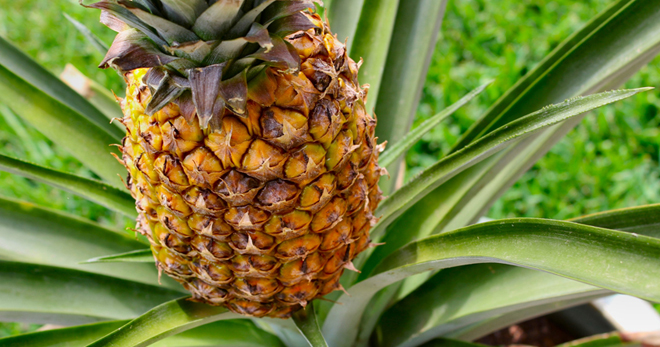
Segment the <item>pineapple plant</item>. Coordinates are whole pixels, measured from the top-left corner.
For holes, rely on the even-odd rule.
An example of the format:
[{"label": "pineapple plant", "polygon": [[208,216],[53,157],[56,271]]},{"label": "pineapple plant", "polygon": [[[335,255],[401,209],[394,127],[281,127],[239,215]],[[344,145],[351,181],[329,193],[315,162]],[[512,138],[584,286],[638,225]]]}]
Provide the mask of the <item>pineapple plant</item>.
[{"label": "pineapple plant", "polygon": [[348,56],[345,47],[316,13],[312,1],[197,1],[191,1],[185,14],[163,1],[150,3],[102,1],[89,6],[102,10],[102,21],[119,32],[100,67],[113,67],[125,76],[127,87],[126,98],[121,101],[127,135],[121,144],[122,162],[129,172],[127,182],[139,212],[137,230],[149,239],[158,269],[184,285],[197,301],[213,305],[225,305],[236,313],[257,317],[266,316],[286,318],[315,298],[341,288],[339,279],[345,268],[356,270],[350,261],[369,246],[369,230],[375,219],[373,212],[381,198],[378,181],[383,171],[378,167],[378,148],[374,134],[376,122],[365,110],[366,93],[357,82],[359,65]]},{"label": "pineapple plant", "polygon": [[[0,346],[239,346],[479,346],[469,341],[521,320],[618,292],[660,303],[660,242],[657,238],[659,205],[609,211],[568,221],[522,218],[476,223],[493,201],[589,111],[649,89],[613,90],[659,52],[660,3],[641,0],[618,0],[564,42],[497,101],[439,161],[408,182],[396,182],[402,174],[401,156],[424,134],[486,88],[482,86],[411,131],[410,123],[446,1],[334,0],[323,3],[305,0],[102,0],[85,6],[101,10],[101,21],[118,33],[100,66],[117,69],[126,82],[125,96],[117,99],[123,111],[103,107],[109,102],[87,100],[0,37],[0,101],[92,170],[100,179],[85,178],[0,155],[0,168],[66,190],[137,221],[135,238],[84,219],[12,199],[0,199],[0,316],[4,320],[59,324],[67,327],[0,339]],[[611,334],[572,345],[642,343],[641,339]],[[104,45],[79,23],[73,23],[100,48]],[[111,150],[119,162],[109,160]]]}]

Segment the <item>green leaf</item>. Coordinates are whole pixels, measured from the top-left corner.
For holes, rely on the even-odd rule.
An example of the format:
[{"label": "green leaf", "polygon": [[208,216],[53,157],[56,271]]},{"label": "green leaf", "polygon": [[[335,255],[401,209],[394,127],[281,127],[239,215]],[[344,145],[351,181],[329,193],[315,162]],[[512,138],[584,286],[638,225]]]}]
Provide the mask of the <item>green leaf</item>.
[{"label": "green leaf", "polygon": [[113,120],[116,118],[124,118],[123,113],[119,102],[115,94],[102,85],[91,79],[86,76],[71,64],[67,64],[64,70],[60,75],[60,79],[72,88],[97,108],[105,115],[107,119],[124,133],[126,128],[119,122]]},{"label": "green leaf", "polygon": [[459,150],[479,137],[545,105],[576,96],[597,92],[607,86],[617,88],[609,84],[613,78],[624,82],[627,78],[620,79],[621,75],[631,76],[636,70],[627,69],[632,62],[639,63],[638,58],[643,56],[646,62],[650,61],[660,49],[657,45],[660,40],[660,24],[657,19],[660,14],[660,3],[635,0],[621,0],[612,5],[563,42],[533,70],[520,80],[493,105],[480,120],[475,123],[454,147],[453,151]]},{"label": "green leaf", "polygon": [[[501,264],[477,264],[442,270],[410,294],[387,310],[381,318],[374,334],[382,346],[416,346],[436,337],[448,335],[465,340],[465,335],[453,335],[467,327],[474,329],[474,325],[478,325],[505,314],[526,310],[527,317],[543,314],[544,305],[557,310],[563,308],[562,301],[576,304],[587,302],[610,293],[609,291],[543,272]],[[487,329],[481,332],[489,333],[501,327]],[[517,321],[504,320],[510,325]]]},{"label": "green leaf", "polygon": [[52,347],[82,347],[113,331],[128,322],[127,321],[113,321],[90,324],[66,328],[42,331],[8,337],[0,339],[0,345],[7,347],[41,347],[45,346]]},{"label": "green leaf", "polygon": [[[652,237],[659,237],[658,224],[660,220],[660,204],[613,210],[573,219],[572,222],[603,228],[632,232]],[[370,309],[365,313],[360,324],[360,331],[359,342],[366,342],[371,337],[371,333],[383,311],[390,303],[402,283],[398,283],[382,290],[372,299],[369,305]],[[377,263],[398,248],[413,240],[394,237],[416,234],[411,232],[405,233],[400,232],[388,234],[384,240],[385,244],[376,248],[366,264],[362,268],[364,276],[360,276],[360,280],[366,279]],[[431,286],[435,280],[431,279],[422,287],[434,296],[446,288],[466,288],[461,293],[467,295],[472,295],[468,288],[479,283],[476,276],[470,276],[464,277],[459,275],[435,282],[437,287]],[[429,311],[436,309],[436,301],[440,306],[447,305],[450,299],[459,302],[465,300],[459,297],[452,299],[445,294],[441,296],[442,300],[422,300],[420,304],[416,306],[409,301],[411,297],[416,298],[422,295],[418,290],[408,295],[403,305],[411,317],[427,317]],[[513,313],[511,317],[504,317],[493,322],[485,322],[486,326],[495,324],[498,328],[494,331],[512,324],[526,317],[532,317],[538,315],[542,307],[534,306],[530,312]],[[510,295],[524,301],[526,296],[514,293],[519,289],[517,284],[513,285],[500,285],[496,287],[504,290],[506,294],[487,294],[494,297],[500,297],[506,295]],[[400,219],[391,226],[395,229],[404,227],[422,229],[415,219],[410,220]],[[462,339],[481,337],[470,335],[454,335]],[[547,281],[554,282],[562,279],[552,276]],[[559,303],[549,304],[551,309],[559,307]],[[434,325],[427,321],[424,326],[429,328]],[[482,304],[484,310],[489,302]],[[476,302],[473,297],[470,302]]]},{"label": "green leaf", "polygon": [[257,327],[254,322],[246,319],[234,319],[219,321],[198,327],[167,338],[151,345],[153,347],[199,347],[203,346],[210,347],[219,347],[223,346],[232,347],[283,347],[285,346],[279,338]]},{"label": "green leaf", "polygon": [[[613,333],[598,335],[581,339],[555,346],[558,347],[638,347],[651,346],[658,343],[653,341],[653,333],[648,333],[646,337],[643,333],[640,338],[631,338],[633,337],[624,338],[617,332]],[[649,338],[648,345],[644,343],[646,338]]]},{"label": "green leaf", "polygon": [[651,237],[660,238],[660,204],[653,204],[642,206],[618,209],[592,214],[569,220],[573,222],[603,228],[612,229],[637,233]]},{"label": "green leaf", "polygon": [[331,4],[325,1],[328,19],[328,20],[333,32],[337,34],[337,38],[342,42],[346,39],[346,48],[349,53],[352,47],[358,24],[364,3],[364,0],[332,0]]},{"label": "green leaf", "polygon": [[[399,0],[364,0],[363,8],[368,10],[361,12],[353,43],[349,52],[350,57],[356,60],[364,59],[364,63],[361,67],[359,73],[359,79],[361,84],[370,84],[369,93],[377,96],[379,91],[389,47],[393,32]],[[374,97],[369,100],[366,106],[369,108],[375,108],[377,99]]]},{"label": "green leaf", "polygon": [[457,174],[500,150],[512,141],[529,136],[544,128],[561,122],[585,112],[634,95],[649,88],[614,91],[597,94],[585,97],[579,97],[567,100],[559,104],[547,106],[540,110],[508,124],[480,139],[461,150],[441,160],[422,173],[381,203],[375,215],[383,217],[372,233],[375,235],[405,211],[406,208],[412,206],[426,194]]},{"label": "green leaf", "polygon": [[[397,145],[408,132],[415,116],[428,69],[435,46],[444,14],[447,0],[407,0],[400,4],[396,16],[395,23],[384,69],[387,73],[383,74],[380,91],[370,88],[377,101],[375,113],[378,117],[379,125],[376,130],[376,135],[380,141],[387,141],[391,144]],[[399,158],[395,158],[396,163],[389,165],[381,165],[387,168],[391,175],[389,182],[385,181],[380,184],[386,196],[396,180],[399,172]]]},{"label": "green leaf", "polygon": [[[152,285],[159,285],[158,274],[153,264],[80,264],[85,260],[96,257],[145,249],[145,243],[133,239],[125,232],[111,230],[86,220],[59,212],[39,207],[30,203],[0,198],[0,258],[5,259],[67,268],[106,275]],[[162,284],[168,288],[184,291],[180,285],[167,277],[162,277]]]},{"label": "green leaf", "polygon": [[134,200],[127,192],[108,185],[102,182],[58,171],[17,159],[0,155],[0,170],[5,171],[44,183],[69,192],[90,200],[110,209],[123,214],[128,217],[132,218],[136,218],[135,204]]},{"label": "green leaf", "polygon": [[[3,66],[0,66],[0,101],[6,104],[43,134],[57,144],[68,151],[75,157],[111,185],[121,189],[123,186],[118,174],[126,172],[123,166],[110,156],[111,151],[119,154],[117,150],[111,148],[109,144],[118,143],[118,138],[72,109],[43,92],[12,73]],[[105,116],[101,114],[103,121],[107,122]]]},{"label": "green leaf", "polygon": [[[23,87],[20,92],[34,88],[41,92],[36,94],[42,94],[58,101],[72,110],[80,117],[84,117],[89,122],[97,126],[99,131],[103,133],[105,137],[109,137],[113,140],[107,143],[117,143],[124,135],[123,131],[108,123],[107,118],[94,106],[35,61],[6,40],[0,36],[0,65],[4,67],[1,80],[7,89],[15,85],[13,80],[17,77],[29,83],[31,88]],[[24,102],[36,96],[26,95],[18,99],[18,102]],[[19,108],[14,106],[4,98],[2,100],[22,115]],[[7,73],[14,75],[8,80]]]},{"label": "green leaf", "polygon": [[224,307],[216,307],[190,301],[188,297],[167,302],[152,309],[141,316],[129,322],[114,332],[88,345],[90,347],[140,347],[149,345],[165,338],[196,327],[216,321],[229,319],[240,318],[241,316],[231,313]]},{"label": "green leaf", "polygon": [[110,319],[129,319],[139,315],[161,303],[181,296],[181,293],[171,290],[106,276],[50,266],[2,261],[0,265],[0,321],[20,321],[66,325],[86,323]]},{"label": "green leaf", "polygon": [[[151,345],[155,347],[220,347],[224,346],[231,347],[284,347],[281,341],[275,336],[259,328],[251,321],[244,319],[237,320],[221,321],[201,326],[170,337]],[[42,331],[0,339],[0,344],[4,347],[83,347],[114,331],[129,321],[114,321],[91,324],[67,328]]]},{"label": "green leaf", "polygon": [[488,347],[485,345],[463,341],[443,338],[439,338],[428,342],[419,347]]},{"label": "green leaf", "polygon": [[[509,312],[490,319],[484,319],[460,329],[447,333],[446,337],[462,339],[463,340],[474,340],[508,327],[517,323],[548,314],[591,302],[597,299],[612,294],[596,294],[592,296],[586,295],[575,298],[570,298],[557,297],[547,303],[536,304],[522,309],[517,308],[521,306],[524,307],[528,305],[515,305],[502,311]],[[497,313],[498,310],[493,313]]]},{"label": "green leaf", "polygon": [[[577,95],[582,95],[617,87],[624,82],[660,52],[660,23],[657,19],[660,14],[660,3],[644,1],[623,0],[614,4],[563,43],[534,70],[508,91],[465,136],[454,148],[455,150],[498,125],[519,117],[527,110],[541,105]],[[472,223],[479,219],[509,187],[556,143],[581,121],[581,117],[577,117],[560,125],[550,128],[531,141],[518,144],[511,151],[519,155],[509,158],[510,163],[497,171],[483,169],[485,179],[474,184],[482,187],[479,192],[460,202],[460,212],[449,216],[441,222],[445,227],[439,226],[437,231],[448,230]]]},{"label": "green leaf", "polygon": [[[387,167],[394,163],[397,159],[412,147],[416,143],[428,132],[445,119],[482,92],[491,82],[489,82],[472,91],[455,103],[425,121],[411,131],[407,132],[402,138],[390,146],[387,146],[385,151],[379,157],[379,165],[383,167]],[[379,119],[382,119],[382,114],[378,114]]]},{"label": "green leaf", "polygon": [[293,314],[293,319],[300,332],[305,338],[311,347],[329,347],[321,331],[313,304],[309,304],[304,309]]},{"label": "green leaf", "polygon": [[[473,273],[467,276],[455,275],[444,277],[447,272],[451,273],[455,270],[446,270],[435,276],[445,279],[440,280],[432,278],[416,291],[409,295],[394,307],[405,307],[406,316],[413,317],[408,321],[422,320],[426,317],[434,317],[428,312],[433,311],[442,311],[451,301],[460,302],[465,300],[462,295],[470,296],[470,303],[478,303],[476,295],[469,289],[478,285],[487,288],[491,288],[485,298],[485,302],[476,305],[484,312],[491,302],[490,297],[500,298],[509,295],[523,303],[529,296],[519,292],[527,290],[527,285],[520,287],[517,283],[495,285],[491,282],[481,283],[477,274]],[[571,220],[574,222],[598,227],[632,232],[636,230],[639,234],[654,237],[658,234],[657,222],[660,218],[660,204],[608,211]],[[479,323],[475,323],[476,327],[471,329],[465,328],[466,332],[456,334],[457,326],[451,335],[463,339],[476,339],[482,335],[475,335],[475,329],[484,329],[488,333],[510,325],[523,319],[541,314],[544,307],[540,306],[533,307],[519,312],[517,311],[496,319]],[[397,291],[400,285],[394,284],[378,293],[369,304],[370,310],[364,313],[360,329],[360,340],[368,340],[378,319]],[[390,241],[401,241],[397,239],[385,238],[386,244],[377,248],[367,264],[368,265],[383,258],[392,252],[378,253],[381,249],[391,245]],[[548,286],[557,281],[566,281],[554,276],[536,279],[533,283],[549,282]],[[462,288],[458,297],[453,297],[445,293],[441,295],[437,294],[447,290],[447,288]],[[562,306],[557,302],[546,304],[548,310],[556,310]],[[427,321],[422,324],[426,329],[430,329],[436,324],[431,321]],[[373,270],[373,266],[364,266],[363,271],[368,273]],[[423,300],[424,293],[429,293],[433,299]],[[491,271],[494,265],[490,264],[483,267],[488,269],[481,272]],[[389,316],[400,318],[400,314],[387,312]],[[523,278],[539,275],[522,273]],[[415,227],[414,220],[408,222],[408,226]],[[446,314],[442,317],[447,321],[452,316]],[[546,290],[540,290],[547,294],[551,294]],[[502,294],[492,293],[501,290]],[[404,335],[413,333],[399,332]],[[502,312],[494,311],[494,315]],[[394,224],[395,228],[400,221]],[[405,233],[393,233],[392,235]],[[488,330],[492,326],[497,327]]]},{"label": "green leaf", "polygon": [[63,13],[64,16],[87,40],[97,51],[103,55],[107,53],[109,49],[109,45],[104,42],[100,39],[94,34],[83,24],[73,18],[66,13]]},{"label": "green leaf", "polygon": [[119,254],[97,257],[89,259],[81,263],[115,263],[119,262],[140,263],[155,263],[151,249],[145,249],[143,250],[137,250]]},{"label": "green leaf", "polygon": [[342,295],[338,300],[343,305],[335,305],[330,312],[323,329],[325,336],[331,338],[330,345],[343,346],[344,342],[336,340],[335,336],[340,336],[348,341],[354,340],[363,311],[375,293],[389,285],[417,273],[476,263],[505,263],[543,271],[592,285],[654,301],[660,300],[660,284],[655,280],[660,273],[660,240],[630,233],[609,230],[567,222],[538,219],[509,219],[479,224],[413,242],[385,258],[369,278],[356,284],[349,289],[350,296]]}]

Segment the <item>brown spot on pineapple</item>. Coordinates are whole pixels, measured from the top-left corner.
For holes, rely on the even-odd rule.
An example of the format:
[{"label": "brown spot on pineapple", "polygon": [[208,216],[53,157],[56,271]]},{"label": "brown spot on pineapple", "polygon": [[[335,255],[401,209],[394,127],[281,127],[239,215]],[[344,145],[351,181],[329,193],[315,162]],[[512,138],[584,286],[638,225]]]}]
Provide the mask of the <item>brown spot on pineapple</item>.
[{"label": "brown spot on pineapple", "polygon": [[274,213],[283,212],[281,211],[289,210],[295,206],[299,192],[298,188],[295,184],[279,179],[267,182],[256,198],[256,203],[259,208]]},{"label": "brown spot on pineapple", "polygon": [[271,180],[282,176],[282,170],[285,162],[286,156],[285,152],[278,148],[273,146],[262,140],[258,139],[252,142],[247,152],[243,158],[241,170],[247,174],[263,181]]},{"label": "brown spot on pineapple", "polygon": [[158,173],[153,170],[154,165],[158,165],[158,160],[154,161],[154,158],[152,154],[145,152],[140,152],[137,156],[135,160],[134,165],[140,173],[141,172],[145,177],[151,185],[156,185],[159,183],[159,177]]},{"label": "brown spot on pineapple", "polygon": [[153,166],[160,180],[164,184],[173,191],[181,192],[190,186],[187,175],[185,173],[178,159],[167,153],[161,153],[154,162]]},{"label": "brown spot on pineapple", "polygon": [[304,259],[299,259],[283,264],[279,272],[280,276],[277,278],[286,286],[291,286],[304,280],[309,281],[316,278],[317,274],[324,268],[324,260],[318,252],[311,254]]},{"label": "brown spot on pineapple", "polygon": [[199,235],[195,235],[190,242],[193,247],[197,250],[201,256],[211,262],[216,262],[229,259],[233,257],[234,253],[231,247],[227,243],[221,242],[205,236]]},{"label": "brown spot on pineapple", "polygon": [[215,216],[218,217],[227,207],[226,203],[218,196],[210,191],[210,190],[198,187],[192,187],[185,192],[183,197],[185,200],[196,213]]},{"label": "brown spot on pineapple", "polygon": [[316,212],[331,199],[334,193],[336,182],[335,175],[331,173],[325,173],[310,184],[306,185],[303,189],[300,198],[299,208],[303,210],[308,210],[312,212]]},{"label": "brown spot on pineapple", "polygon": [[336,196],[331,201],[315,214],[311,224],[311,230],[317,233],[323,232],[333,227],[342,220],[347,208],[345,200]]},{"label": "brown spot on pineapple", "polygon": [[333,142],[329,145],[326,156],[326,160],[325,164],[328,171],[330,171],[341,165],[343,163],[349,158],[351,153],[356,150],[359,146],[353,144],[353,139],[351,135],[350,131],[341,131],[337,136]]},{"label": "brown spot on pineapple", "polygon": [[359,174],[352,163],[349,161],[342,166],[337,170],[337,191],[342,192],[347,189],[351,187],[356,180],[358,178]]},{"label": "brown spot on pineapple", "polygon": [[279,240],[286,240],[300,236],[307,232],[308,232],[308,227],[311,222],[312,218],[311,214],[305,211],[296,210],[284,215],[274,215],[264,226],[264,231],[270,235],[274,236]]},{"label": "brown spot on pineapple", "polygon": [[176,235],[182,238],[187,238],[193,236],[194,232],[188,227],[187,222],[183,219],[178,217],[171,212],[165,208],[161,207],[157,209],[159,220],[163,226]]},{"label": "brown spot on pineapple", "polygon": [[256,317],[262,317],[268,315],[276,307],[272,304],[268,303],[262,303],[246,300],[248,299],[236,299],[229,302],[228,308],[232,311],[239,314]]},{"label": "brown spot on pineapple", "polygon": [[250,277],[254,278],[267,277],[274,277],[275,272],[277,272],[281,265],[277,258],[267,255],[236,255],[231,261],[230,265],[237,277]]},{"label": "brown spot on pineapple", "polygon": [[364,179],[359,178],[351,188],[347,190],[344,194],[347,204],[347,208],[346,215],[351,215],[360,211],[364,206],[367,201],[368,195],[368,188],[366,184]]},{"label": "brown spot on pineapple", "polygon": [[184,118],[181,116],[167,121],[161,125],[161,131],[163,139],[163,150],[168,151],[177,155],[177,157],[182,158],[184,154],[198,147],[204,139],[204,135],[196,118],[195,119],[192,124],[188,124]]},{"label": "brown spot on pineapple", "polygon": [[308,143],[291,153],[290,157],[287,161],[284,167],[285,176],[289,179],[299,184],[306,184],[317,177],[325,171],[324,164],[324,160],[326,153],[325,149],[320,144],[314,143]]},{"label": "brown spot on pineapple", "polygon": [[345,245],[349,242],[352,231],[352,226],[350,220],[344,219],[333,228],[324,233],[322,242],[318,250],[324,252],[329,252],[334,251],[341,247]]},{"label": "brown spot on pineapple", "polygon": [[325,146],[328,146],[337,135],[341,129],[341,113],[337,102],[326,98],[318,101],[314,107],[309,117],[309,132],[311,136]]},{"label": "brown spot on pineapple", "polygon": [[240,278],[235,280],[232,286],[235,290],[234,294],[239,297],[242,297],[248,299],[260,301],[264,301],[270,298],[282,289],[282,287],[277,281],[277,280],[265,278]]},{"label": "brown spot on pineapple", "polygon": [[311,108],[316,103],[321,93],[316,89],[311,81],[301,72],[293,74],[277,73],[275,77],[277,83],[275,105],[279,107],[297,110],[307,117]]},{"label": "brown spot on pineapple", "polygon": [[235,170],[232,170],[221,178],[214,190],[216,193],[230,205],[237,206],[250,204],[258,193],[262,183],[258,180]]},{"label": "brown spot on pineapple", "polygon": [[218,181],[223,174],[223,168],[221,163],[216,156],[207,149],[203,147],[198,147],[187,155],[186,156],[182,163],[183,168],[189,179],[190,184],[199,186],[205,188],[212,188],[217,180]]},{"label": "brown spot on pineapple", "polygon": [[200,278],[206,282],[216,286],[219,286],[231,282],[233,279],[233,274],[229,266],[223,263],[214,262],[210,262],[204,258],[201,258],[197,261],[190,262],[190,269]]},{"label": "brown spot on pineapple", "polygon": [[183,282],[184,287],[193,294],[193,301],[197,301],[204,302],[214,305],[219,305],[224,303],[230,299],[228,291],[224,289],[208,284],[198,279],[193,279],[189,281]]},{"label": "brown spot on pineapple", "polygon": [[269,213],[252,206],[233,207],[229,208],[224,217],[227,223],[237,230],[242,231],[251,231],[260,229],[263,225],[269,219],[270,215]]},{"label": "brown spot on pineapple", "polygon": [[193,275],[192,271],[190,269],[189,264],[184,258],[177,255],[173,253],[164,247],[158,247],[152,246],[152,250],[154,254],[158,268],[170,275],[176,278],[187,278]]},{"label": "brown spot on pineapple", "polygon": [[318,288],[315,281],[304,281],[297,284],[285,288],[276,295],[276,298],[280,301],[291,304],[295,303],[299,303],[304,306],[306,305],[308,301],[311,301],[318,292]]},{"label": "brown spot on pineapple", "polygon": [[161,205],[166,208],[175,215],[180,218],[185,218],[190,215],[192,211],[182,196],[176,193],[172,192],[167,188],[163,185],[159,185],[158,196]]},{"label": "brown spot on pineapple", "polygon": [[216,218],[203,214],[198,214],[196,213],[188,218],[188,224],[191,229],[197,233],[217,240],[223,242],[229,241],[229,237],[234,230],[221,218]]},{"label": "brown spot on pineapple", "polygon": [[263,111],[260,121],[263,139],[285,150],[289,150],[312,139],[308,133],[307,117],[296,111],[283,109],[273,106]]},{"label": "brown spot on pineapple", "polygon": [[269,235],[259,232],[243,233],[245,232],[236,232],[232,234],[230,246],[240,254],[262,255],[267,254],[276,246],[275,239]]},{"label": "brown spot on pineapple", "polygon": [[281,242],[278,246],[276,250],[275,256],[286,261],[300,258],[304,258],[308,255],[316,251],[321,243],[321,239],[319,235],[311,233],[299,237]]}]

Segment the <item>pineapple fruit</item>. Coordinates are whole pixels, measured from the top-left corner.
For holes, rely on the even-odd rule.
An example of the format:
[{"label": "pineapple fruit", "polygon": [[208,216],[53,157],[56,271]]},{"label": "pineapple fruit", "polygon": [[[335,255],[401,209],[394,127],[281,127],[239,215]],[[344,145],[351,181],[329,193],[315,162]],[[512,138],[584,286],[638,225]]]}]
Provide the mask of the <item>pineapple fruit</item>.
[{"label": "pineapple fruit", "polygon": [[121,100],[127,134],[121,146],[122,161],[129,173],[127,181],[139,213],[136,229],[149,239],[158,269],[175,279],[191,292],[194,301],[225,306],[234,312],[249,316],[286,318],[312,300],[342,288],[338,281],[345,268],[354,270],[351,260],[370,245],[369,230],[375,220],[373,213],[382,197],[377,183],[384,170],[378,167],[378,151],[374,134],[376,122],[365,110],[366,92],[357,82],[359,65],[349,58],[344,45],[331,33],[328,25],[314,11],[314,2],[306,0],[277,1],[273,0],[104,0],[88,6],[102,10],[101,21],[119,33],[100,67],[113,67],[123,74],[127,83],[126,99]]}]

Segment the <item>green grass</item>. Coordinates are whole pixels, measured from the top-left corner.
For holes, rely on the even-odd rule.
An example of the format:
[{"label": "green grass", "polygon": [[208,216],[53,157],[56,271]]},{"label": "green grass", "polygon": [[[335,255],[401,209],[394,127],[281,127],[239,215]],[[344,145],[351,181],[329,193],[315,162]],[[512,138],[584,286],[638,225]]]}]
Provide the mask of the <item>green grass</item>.
[{"label": "green grass", "polygon": [[[479,98],[457,112],[451,120],[445,122],[428,134],[407,154],[408,178],[434,163],[458,138],[502,94],[564,39],[613,1],[606,0],[572,1],[465,0],[450,1],[429,72],[415,123],[419,123],[456,101],[465,94],[490,79],[496,80]],[[491,209],[487,216],[494,218],[519,216],[564,219],[604,210],[651,203],[660,202],[660,168],[658,163],[660,142],[657,113],[660,106],[660,90],[656,89],[593,112],[516,183]],[[624,87],[660,86],[660,58],[657,58],[627,83]]]},{"label": "green grass", "polygon": [[[416,125],[454,102],[470,90],[492,78],[496,81],[485,93],[428,134],[407,155],[408,177],[429,166],[451,147],[461,133],[501,95],[564,39],[612,1],[606,0],[592,0],[577,2],[569,0],[496,0],[452,0],[449,6],[427,79],[416,121]],[[660,201],[659,129],[660,90],[654,90],[594,112],[516,183],[491,209],[488,216],[494,218],[513,216],[568,218],[607,209],[638,205]],[[96,68],[102,57],[64,18],[63,11],[84,23],[106,42],[111,42],[115,34],[98,23],[98,12],[78,6],[78,0],[22,1],[0,0],[0,35],[9,39],[55,74],[59,74],[67,63],[71,63],[88,76],[121,94],[121,78],[112,71],[102,71]],[[93,175],[71,156],[59,149],[4,107],[0,107],[0,152],[87,177]],[[0,172],[0,195],[18,198],[90,218],[111,225],[124,226],[127,221],[101,207],[44,185]],[[660,59],[656,59],[627,83],[625,87],[660,86]],[[0,336],[36,329],[38,325],[0,324]]]}]

